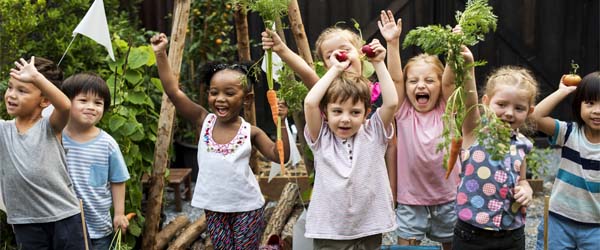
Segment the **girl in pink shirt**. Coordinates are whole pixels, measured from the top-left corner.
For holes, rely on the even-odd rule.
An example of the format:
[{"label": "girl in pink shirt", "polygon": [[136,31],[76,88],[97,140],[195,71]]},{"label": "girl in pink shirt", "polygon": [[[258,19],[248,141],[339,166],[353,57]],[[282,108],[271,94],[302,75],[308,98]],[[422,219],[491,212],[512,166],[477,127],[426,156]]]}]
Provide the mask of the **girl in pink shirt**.
[{"label": "girl in pink shirt", "polygon": [[419,245],[421,240],[426,236],[431,239],[442,243],[443,249],[451,249],[451,243],[453,235],[453,228],[457,218],[454,208],[458,178],[456,169],[446,181],[443,166],[443,151],[437,151],[437,146],[441,138],[443,127],[442,116],[444,112],[446,101],[454,89],[453,81],[442,81],[444,66],[436,56],[421,54],[410,59],[402,72],[399,47],[399,39],[401,32],[401,22],[395,23],[392,12],[381,13],[381,34],[386,39],[388,50],[388,65],[389,71],[397,87],[399,109],[395,114],[397,129],[397,179],[398,180],[396,218],[398,226],[397,232],[399,245]]}]

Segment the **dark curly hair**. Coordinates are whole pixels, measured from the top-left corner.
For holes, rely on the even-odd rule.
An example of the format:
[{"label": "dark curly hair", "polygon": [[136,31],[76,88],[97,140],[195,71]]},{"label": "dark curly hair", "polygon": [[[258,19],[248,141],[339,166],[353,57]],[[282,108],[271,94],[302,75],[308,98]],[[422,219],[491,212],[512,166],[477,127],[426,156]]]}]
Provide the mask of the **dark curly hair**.
[{"label": "dark curly hair", "polygon": [[201,84],[205,84],[210,87],[210,82],[214,75],[218,72],[224,70],[231,70],[236,71],[242,74],[246,79],[244,88],[244,92],[248,93],[252,91],[252,86],[256,83],[256,79],[250,75],[250,69],[252,66],[252,62],[243,62],[230,64],[226,63],[216,62],[208,62],[200,67],[200,74]]},{"label": "dark curly hair", "polygon": [[575,120],[580,127],[585,124],[581,115],[581,102],[595,102],[600,100],[600,71],[598,71],[587,74],[578,85],[575,91],[575,95],[572,104],[573,112]]}]

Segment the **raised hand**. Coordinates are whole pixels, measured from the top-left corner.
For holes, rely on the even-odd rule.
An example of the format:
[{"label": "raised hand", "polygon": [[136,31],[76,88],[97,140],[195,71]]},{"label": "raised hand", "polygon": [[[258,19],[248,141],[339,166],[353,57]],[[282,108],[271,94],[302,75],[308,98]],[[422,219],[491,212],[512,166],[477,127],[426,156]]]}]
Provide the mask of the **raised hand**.
[{"label": "raised hand", "polygon": [[285,45],[277,33],[271,30],[268,29],[261,33],[262,44],[263,50],[273,49],[273,52],[278,53],[285,49]]},{"label": "raised hand", "polygon": [[372,42],[368,44],[369,46],[375,54],[375,56],[371,57],[367,57],[369,61],[374,62],[381,62],[385,59],[386,55],[386,50],[384,46],[380,43],[378,39],[374,39],[371,41]]},{"label": "raised hand", "polygon": [[35,83],[34,79],[39,75],[39,73],[37,69],[34,64],[35,64],[35,58],[36,57],[32,56],[29,63],[24,59],[22,58],[21,57],[19,61],[14,62],[16,68],[11,69],[11,71],[10,76],[22,82]]},{"label": "raised hand", "polygon": [[390,10],[385,11],[381,10],[380,19],[377,23],[381,34],[386,41],[392,41],[400,38],[402,30],[402,20],[403,19],[399,18],[396,23],[393,14]]},{"label": "raised hand", "polygon": [[155,53],[160,52],[166,52],[167,44],[168,46],[168,41],[167,37],[164,33],[160,33],[153,36],[150,40],[153,50]]}]

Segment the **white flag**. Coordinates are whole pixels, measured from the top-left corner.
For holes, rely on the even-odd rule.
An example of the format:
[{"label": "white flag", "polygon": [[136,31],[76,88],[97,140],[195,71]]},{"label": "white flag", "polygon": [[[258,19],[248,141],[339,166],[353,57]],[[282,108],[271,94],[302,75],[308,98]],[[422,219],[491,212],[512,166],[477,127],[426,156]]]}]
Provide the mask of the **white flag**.
[{"label": "white flag", "polygon": [[96,42],[104,46],[107,50],[111,59],[115,61],[106,17],[105,12],[104,5],[102,0],[95,0],[90,8],[82,20],[78,25],[73,32],[73,37],[77,34],[81,34],[90,38]]}]

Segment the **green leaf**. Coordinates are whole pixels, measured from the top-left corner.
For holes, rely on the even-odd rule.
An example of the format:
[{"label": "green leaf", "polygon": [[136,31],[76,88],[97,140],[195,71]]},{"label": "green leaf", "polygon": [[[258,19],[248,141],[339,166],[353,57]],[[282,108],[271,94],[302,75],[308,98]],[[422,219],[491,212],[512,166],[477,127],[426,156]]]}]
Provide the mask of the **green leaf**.
[{"label": "green leaf", "polygon": [[143,92],[129,92],[127,98],[128,101],[134,104],[144,104],[147,98],[146,94]]},{"label": "green leaf", "polygon": [[112,131],[116,131],[120,129],[126,122],[127,120],[124,118],[120,116],[112,116],[109,123],[109,127],[111,130]]},{"label": "green leaf", "polygon": [[143,76],[142,76],[141,72],[133,70],[127,70],[125,74],[125,79],[129,82],[133,84],[137,84],[143,80]]},{"label": "green leaf", "polygon": [[150,79],[151,82],[154,86],[155,87],[159,90],[161,91],[159,92],[164,92],[164,90],[162,86],[161,82],[159,78],[154,78],[154,77]]},{"label": "green leaf", "polygon": [[147,64],[149,60],[151,54],[147,52],[149,51],[143,48],[139,48],[135,47],[137,48],[132,48],[128,59],[128,67],[131,69],[136,69]]},{"label": "green leaf", "polygon": [[123,125],[121,130],[119,130],[121,134],[125,135],[126,136],[131,136],[136,130],[136,123],[129,121],[131,122],[126,123]]}]

